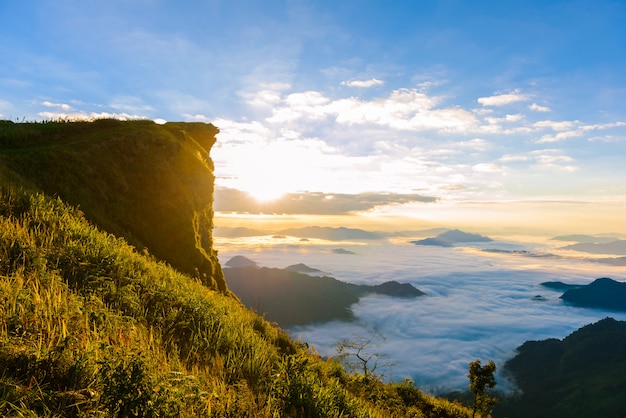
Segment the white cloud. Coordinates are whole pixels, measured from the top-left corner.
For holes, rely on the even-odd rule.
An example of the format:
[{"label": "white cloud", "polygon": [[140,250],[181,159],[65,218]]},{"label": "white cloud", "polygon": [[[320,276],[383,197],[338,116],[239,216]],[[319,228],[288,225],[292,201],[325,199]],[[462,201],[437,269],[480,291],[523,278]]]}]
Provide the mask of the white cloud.
[{"label": "white cloud", "polygon": [[341,82],[341,85],[352,87],[368,88],[371,87],[378,85],[383,85],[384,81],[374,78],[373,79],[367,80],[361,80],[345,81]]},{"label": "white cloud", "polygon": [[533,127],[541,129],[545,129],[546,128],[551,129],[555,131],[564,131],[572,128],[581,123],[578,121],[560,121],[544,120],[533,123]]},{"label": "white cloud", "polygon": [[577,166],[570,164],[574,162],[573,158],[566,155],[562,155],[560,150],[554,149],[548,149],[544,150],[539,150],[531,151],[529,155],[535,163],[532,167],[537,168],[571,172],[578,170]]},{"label": "white cloud", "polygon": [[112,99],[110,106],[114,110],[132,114],[136,114],[149,113],[155,110],[153,106],[147,105],[143,102],[141,98],[133,96],[117,96]]},{"label": "white cloud", "polygon": [[548,107],[539,105],[535,103],[531,103],[533,104],[529,105],[529,109],[538,112],[549,112],[552,110]]},{"label": "white cloud", "polygon": [[493,163],[480,163],[473,166],[471,170],[482,173],[495,173],[503,171],[503,168]]},{"label": "white cloud", "polygon": [[573,138],[580,137],[584,135],[584,131],[580,130],[575,131],[568,131],[560,132],[555,135],[544,135],[539,139],[534,142],[539,143],[537,144],[558,142]]},{"label": "white cloud", "polygon": [[299,119],[314,120],[320,120],[325,118],[333,111],[328,105],[332,102],[320,93],[315,91],[309,91],[300,93],[293,93],[281,98],[280,103],[277,104],[273,111],[273,115],[266,120],[271,123],[282,123],[294,121]]},{"label": "white cloud", "polygon": [[499,160],[499,161],[504,163],[515,162],[525,162],[529,160],[531,158],[527,155],[523,154],[504,154]]},{"label": "white cloud", "polygon": [[521,114],[507,114],[504,119],[507,122],[516,122],[520,121],[525,118],[525,116]]},{"label": "white cloud", "polygon": [[530,98],[527,95],[519,93],[519,91],[517,90],[511,93],[493,95],[495,96],[482,97],[477,100],[480,105],[484,106],[502,106],[522,101],[526,101]]},{"label": "white cloud", "polygon": [[39,112],[38,115],[45,119],[50,120],[88,121],[91,121],[99,119],[108,119],[131,120],[137,120],[148,119],[147,117],[139,115],[135,115],[124,113],[98,112],[75,112],[71,113],[57,112]]},{"label": "white cloud", "polygon": [[67,111],[71,109],[71,106],[67,104],[61,103],[55,103],[48,101],[43,101],[41,104],[46,107],[49,107],[58,108],[62,110]]},{"label": "white cloud", "polygon": [[286,83],[276,82],[274,83],[263,83],[259,86],[259,90],[255,91],[251,93],[247,92],[241,92],[240,94],[248,105],[255,107],[267,108],[271,108],[282,101],[282,92],[289,90],[292,86]]},{"label": "white cloud", "polygon": [[[252,120],[208,117],[205,113],[185,114],[187,119],[214,123],[221,131],[212,153],[216,166],[217,186],[251,190],[260,176],[287,192],[307,190],[352,193],[380,190],[399,193],[414,191],[438,197],[456,199],[483,199],[486,195],[501,196],[511,192],[513,182],[526,170],[537,170],[538,176],[551,172],[560,172],[575,182],[576,178],[567,174],[577,171],[579,163],[567,155],[571,150],[533,150],[535,144],[561,141],[577,136],[586,136],[595,131],[624,126],[622,122],[607,124],[585,124],[577,120],[529,120],[531,112],[503,112],[507,108],[489,107],[468,109],[448,104],[450,97],[431,95],[417,88],[398,89],[365,97],[351,96],[332,96],[321,91],[295,91],[287,83],[263,84],[254,92],[240,94],[255,111],[256,117]],[[505,95],[499,95],[483,101],[488,104],[512,102],[527,97],[517,91]],[[504,179],[510,187],[503,189]],[[266,165],[256,161],[271,161]]]},{"label": "white cloud", "polygon": [[512,154],[505,154],[497,160],[504,164],[515,163],[528,163],[534,169],[573,172],[579,169],[574,164],[575,160],[571,157],[563,154],[563,151],[558,149],[545,149],[541,150],[535,150],[524,153]]},{"label": "white cloud", "polygon": [[561,122],[545,121],[535,123],[535,126],[542,127],[547,127],[560,132],[555,135],[545,135],[534,142],[539,143],[549,143],[558,142],[573,138],[582,137],[593,131],[604,130],[626,126],[626,122],[617,122],[601,124],[581,125],[579,121],[571,122],[565,121]]},{"label": "white cloud", "polygon": [[585,131],[602,130],[614,128],[618,127],[622,127],[626,126],[626,122],[620,122],[617,122],[601,124],[585,125],[581,126],[581,129]]},{"label": "white cloud", "polygon": [[471,140],[467,141],[462,141],[457,143],[458,146],[466,148],[471,148],[480,151],[485,151],[488,145],[488,142],[483,139],[477,138]]},{"label": "white cloud", "polygon": [[201,115],[197,115],[189,120],[201,121],[207,123],[212,123],[221,130],[218,136],[218,141],[215,146],[217,148],[227,145],[245,145],[257,143],[264,143],[273,136],[273,132],[268,127],[257,121],[247,122],[238,122],[222,118],[218,118],[214,120],[210,120],[205,116]]},{"label": "white cloud", "polygon": [[616,136],[612,135],[606,135],[602,136],[594,136],[587,139],[591,142],[603,142],[607,143],[620,142],[625,142],[626,140],[626,136],[622,136],[620,135]]},{"label": "white cloud", "polygon": [[302,121],[318,121],[329,119],[341,124],[350,125],[363,125],[367,124],[401,130],[422,130],[461,131],[474,128],[478,122],[472,113],[458,107],[437,108],[438,99],[427,95],[415,89],[401,89],[392,91],[387,97],[381,97],[370,100],[364,100],[354,97],[333,100],[316,91],[311,91],[290,94],[282,98],[279,104],[273,109],[273,115],[266,121],[273,124]]},{"label": "white cloud", "polygon": [[521,114],[508,114],[503,117],[485,117],[485,121],[486,121],[491,125],[497,125],[501,123],[510,123],[517,122],[523,120],[525,116]]}]

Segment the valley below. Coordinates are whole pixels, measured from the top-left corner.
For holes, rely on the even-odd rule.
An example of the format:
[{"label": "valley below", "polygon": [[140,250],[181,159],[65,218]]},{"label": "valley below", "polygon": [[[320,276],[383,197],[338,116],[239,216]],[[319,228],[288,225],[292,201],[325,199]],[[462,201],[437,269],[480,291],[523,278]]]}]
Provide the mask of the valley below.
[{"label": "valley below", "polygon": [[281,269],[299,263],[343,282],[361,285],[376,285],[390,281],[410,284],[426,294],[417,298],[400,298],[373,293],[364,295],[349,307],[352,315],[301,325],[288,324],[285,328],[292,337],[309,343],[323,356],[336,356],[336,344],[346,338],[379,335],[373,348],[385,358],[384,378],[393,382],[409,378],[418,386],[431,393],[442,393],[467,390],[467,364],[476,359],[496,361],[498,389],[511,394],[518,388],[503,367],[505,362],[515,357],[518,348],[527,341],[564,338],[580,328],[608,317],[626,321],[626,312],[600,308],[578,307],[562,299],[564,289],[541,285],[546,282],[560,282],[566,285],[586,285],[601,277],[624,281],[625,267],[598,262],[594,255],[562,249],[566,243],[542,238],[496,237],[491,241],[454,243],[448,246],[417,245],[411,241],[425,237],[391,237],[373,240],[356,239],[330,240],[287,236],[214,237],[222,265],[236,255],[245,256],[261,267]]}]

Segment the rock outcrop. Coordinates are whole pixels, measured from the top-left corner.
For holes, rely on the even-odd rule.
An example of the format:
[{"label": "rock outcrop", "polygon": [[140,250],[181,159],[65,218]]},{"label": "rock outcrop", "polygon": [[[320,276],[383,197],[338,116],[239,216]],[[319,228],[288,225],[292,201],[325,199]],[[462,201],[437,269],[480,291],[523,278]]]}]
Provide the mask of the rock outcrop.
[{"label": "rock outcrop", "polygon": [[105,231],[124,238],[139,249],[147,248],[150,253],[181,271],[201,279],[206,285],[221,291],[228,291],[214,250],[212,237],[214,176],[209,151],[215,142],[218,129],[213,125],[201,123],[168,123],[161,125],[148,121],[97,120],[93,122],[59,122],[14,124],[6,123],[0,134],[0,164],[26,182],[81,209],[89,220]]}]

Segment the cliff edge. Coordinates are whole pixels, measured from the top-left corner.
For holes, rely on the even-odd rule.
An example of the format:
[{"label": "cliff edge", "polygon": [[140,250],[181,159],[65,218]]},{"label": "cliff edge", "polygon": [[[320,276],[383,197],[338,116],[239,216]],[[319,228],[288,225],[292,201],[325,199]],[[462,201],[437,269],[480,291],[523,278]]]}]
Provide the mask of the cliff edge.
[{"label": "cliff edge", "polygon": [[28,184],[80,208],[89,220],[105,231],[124,238],[139,249],[148,249],[151,254],[183,272],[198,278],[209,287],[225,292],[227,288],[213,245],[212,231],[214,183],[213,164],[208,154],[219,131],[214,125],[199,123],[168,123],[161,125],[148,121],[97,120],[93,122],[14,123],[9,121],[0,121],[0,169]]}]

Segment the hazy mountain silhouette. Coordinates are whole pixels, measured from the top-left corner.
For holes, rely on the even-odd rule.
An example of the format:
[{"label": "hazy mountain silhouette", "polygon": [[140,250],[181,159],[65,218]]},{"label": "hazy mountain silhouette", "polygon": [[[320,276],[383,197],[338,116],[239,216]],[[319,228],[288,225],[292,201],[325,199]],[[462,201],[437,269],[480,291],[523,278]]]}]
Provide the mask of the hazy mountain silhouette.
[{"label": "hazy mountain silhouette", "polygon": [[257,267],[257,263],[244,256],[238,255],[233,257],[223,265],[227,266],[225,267],[231,267],[235,268],[240,267]]},{"label": "hazy mountain silhouette", "polygon": [[233,238],[241,237],[260,236],[267,235],[269,234],[265,231],[244,227],[216,227],[213,231],[214,236],[226,237]]},{"label": "hazy mountain silhouette", "polygon": [[580,243],[606,243],[617,240],[615,237],[599,236],[595,236],[580,234],[573,234],[571,235],[565,235],[554,237],[550,240],[565,241],[572,241]]},{"label": "hazy mountain silhouette", "polygon": [[352,240],[377,240],[385,238],[384,234],[357,229],[343,227],[335,228],[330,227],[310,226],[311,227],[295,228],[281,230],[280,234],[288,235],[298,237],[315,238],[333,241]]},{"label": "hazy mountain silhouette", "polygon": [[576,288],[584,287],[586,285],[582,284],[569,284],[558,281],[551,281],[549,282],[545,282],[541,283],[542,286],[555,290],[563,291],[571,289]]},{"label": "hazy mountain silhouette", "polygon": [[354,255],[356,253],[350,250],[347,250],[343,248],[335,248],[337,249],[332,249],[332,252],[335,254]]},{"label": "hazy mountain silhouette", "polygon": [[560,298],[573,305],[592,308],[597,308],[622,311],[626,310],[626,283],[616,281],[609,278],[600,278],[585,286],[569,289]]},{"label": "hazy mountain silhouette", "polygon": [[310,267],[302,263],[298,263],[300,264],[291,265],[285,268],[285,270],[297,272],[302,273],[312,273],[321,272],[321,270],[313,268]]},{"label": "hazy mountain silhouette", "polygon": [[436,236],[436,237],[413,241],[410,242],[417,245],[429,245],[447,247],[451,247],[458,243],[481,242],[487,242],[494,241],[490,238],[477,234],[467,233],[457,229],[453,229],[442,233]]},{"label": "hazy mountain silhouette", "polygon": [[614,240],[604,243],[579,243],[566,246],[561,248],[564,249],[573,250],[597,254],[603,254],[626,255],[626,240]]},{"label": "hazy mountain silhouette", "polygon": [[[353,320],[354,316],[350,308],[352,304],[357,303],[362,296],[373,293],[397,297],[417,297],[425,294],[410,284],[393,281],[371,286],[347,283],[328,276],[311,276],[293,269],[306,269],[319,272],[303,264],[299,264],[283,269],[262,267],[249,264],[244,266],[224,268],[224,273],[228,287],[246,306],[265,315],[266,319],[276,322],[283,327],[335,320]],[[255,263],[245,257],[237,256],[233,264],[230,259],[225,265],[242,264],[242,259]]]}]

